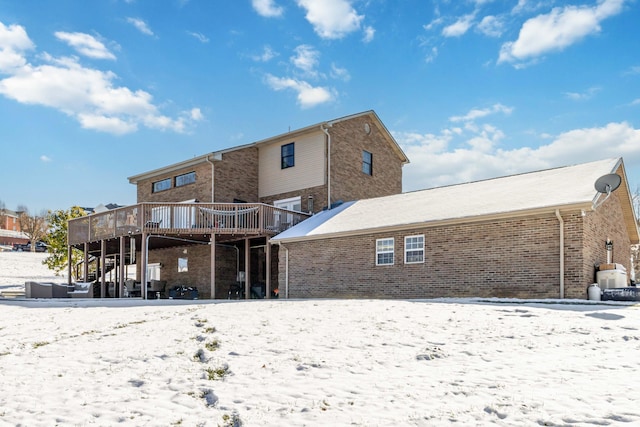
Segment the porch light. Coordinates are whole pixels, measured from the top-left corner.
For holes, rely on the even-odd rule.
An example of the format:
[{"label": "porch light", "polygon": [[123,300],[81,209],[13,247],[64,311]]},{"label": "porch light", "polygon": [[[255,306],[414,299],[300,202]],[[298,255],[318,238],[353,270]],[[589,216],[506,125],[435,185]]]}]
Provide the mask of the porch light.
[{"label": "porch light", "polygon": [[309,213],[311,213],[313,212],[314,204],[314,199],[313,195],[309,195],[308,198],[308,204],[307,209]]}]

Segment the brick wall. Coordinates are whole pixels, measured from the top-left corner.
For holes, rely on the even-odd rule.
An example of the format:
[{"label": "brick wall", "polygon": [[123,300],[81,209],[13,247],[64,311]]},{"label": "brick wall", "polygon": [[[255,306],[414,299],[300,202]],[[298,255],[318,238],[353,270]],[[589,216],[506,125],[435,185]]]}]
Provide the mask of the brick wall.
[{"label": "brick wall", "polygon": [[[594,270],[594,265],[607,262],[607,254],[605,243],[608,238],[613,242],[613,253],[612,262],[624,265],[629,275],[631,268],[631,245],[626,228],[619,225],[625,224],[621,204],[620,197],[627,195],[622,192],[613,192],[609,199],[594,211],[587,211],[584,220],[584,251],[582,268],[585,283],[595,283]],[[572,290],[571,295],[579,294],[581,289]],[[584,295],[584,286],[582,290]]]},{"label": "brick wall", "polygon": [[[369,116],[363,116],[334,124],[329,130],[331,137],[331,193],[332,203],[339,200],[348,201],[377,197],[401,193],[402,189],[402,162],[382,132]],[[368,175],[362,172],[362,155],[363,149],[373,154],[373,176]],[[365,124],[369,125],[370,133],[366,133]]]},{"label": "brick wall", "polygon": [[[211,199],[211,165],[205,162],[198,165],[163,174],[150,179],[140,180],[137,184],[137,197],[138,203],[147,202],[180,202],[192,199],[197,199],[202,202],[209,202]],[[175,177],[190,172],[195,172],[196,176],[196,182],[179,187],[175,187]],[[153,193],[153,183],[168,178],[172,180],[171,189]]]},{"label": "brick wall", "polygon": [[214,185],[215,201],[222,203],[231,203],[236,199],[242,200],[249,203],[255,203],[259,201],[258,194],[258,152],[256,147],[248,147],[224,153],[222,156],[222,161],[215,161],[215,181]]},{"label": "brick wall", "polygon": [[[386,298],[485,297],[559,298],[559,222],[553,213],[538,217],[531,217],[471,224],[408,230],[404,231],[285,244],[289,251],[289,285],[290,297],[335,297],[348,298],[363,297]],[[421,264],[404,264],[404,236],[425,234],[425,262]],[[390,237],[395,239],[395,262],[393,266],[375,266],[375,239]],[[280,289],[285,287],[284,261],[279,264]],[[586,289],[586,282],[580,289]]]},{"label": "brick wall", "polygon": [[[149,263],[162,263],[161,280],[167,280],[167,296],[170,287],[179,285],[197,287],[201,299],[211,299],[210,274],[210,245],[191,245],[186,246],[154,250],[149,252]],[[216,250],[216,298],[227,298],[229,286],[236,282],[236,260],[237,252],[233,248],[217,245]],[[178,258],[188,258],[188,272],[178,272]],[[140,277],[140,271],[137,276]]]}]

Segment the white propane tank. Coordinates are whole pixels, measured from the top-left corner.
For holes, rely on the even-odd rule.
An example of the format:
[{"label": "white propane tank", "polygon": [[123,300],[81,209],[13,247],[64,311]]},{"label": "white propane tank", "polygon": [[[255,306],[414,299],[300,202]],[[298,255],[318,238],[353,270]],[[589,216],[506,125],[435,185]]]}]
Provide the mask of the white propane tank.
[{"label": "white propane tank", "polygon": [[593,283],[595,284],[591,284],[588,288],[588,300],[599,301],[601,300],[601,288],[597,285],[599,284]]}]

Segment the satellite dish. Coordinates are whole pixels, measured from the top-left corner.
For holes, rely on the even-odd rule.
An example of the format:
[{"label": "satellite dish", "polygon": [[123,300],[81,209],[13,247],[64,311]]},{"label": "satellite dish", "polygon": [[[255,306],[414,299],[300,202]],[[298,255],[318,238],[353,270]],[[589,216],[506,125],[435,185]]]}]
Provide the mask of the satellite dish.
[{"label": "satellite dish", "polygon": [[595,188],[599,193],[609,194],[614,191],[620,186],[621,182],[621,177],[616,174],[609,174],[602,176],[596,180],[595,184]]},{"label": "satellite dish", "polygon": [[606,196],[601,200],[593,203],[593,209],[595,209],[605,202],[608,199],[612,192],[616,190],[620,186],[621,182],[621,177],[616,174],[607,174],[597,179],[594,186],[599,193],[606,194]]}]

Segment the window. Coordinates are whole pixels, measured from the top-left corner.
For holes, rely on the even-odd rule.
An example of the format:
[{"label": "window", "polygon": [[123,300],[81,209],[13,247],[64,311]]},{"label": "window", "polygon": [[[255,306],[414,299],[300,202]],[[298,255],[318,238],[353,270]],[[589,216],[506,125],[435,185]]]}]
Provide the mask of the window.
[{"label": "window", "polygon": [[153,183],[153,187],[152,190],[154,193],[167,190],[171,188],[171,180],[172,179],[169,178],[159,181]]},{"label": "window", "polygon": [[288,167],[293,167],[295,163],[294,158],[295,158],[294,153],[294,142],[281,146],[281,169],[290,168]]},{"label": "window", "polygon": [[185,174],[176,176],[175,179],[175,187],[178,187],[193,183],[195,183],[196,179],[196,177],[195,172],[190,172]]},{"label": "window", "polygon": [[386,238],[384,239],[376,239],[376,265],[394,265],[394,238]]},{"label": "window", "polygon": [[418,263],[424,263],[424,235],[418,235],[416,236],[409,236],[405,237],[405,264]]},{"label": "window", "polygon": [[372,153],[371,153],[367,151],[363,150],[362,155],[362,172],[368,175],[372,175]]}]

